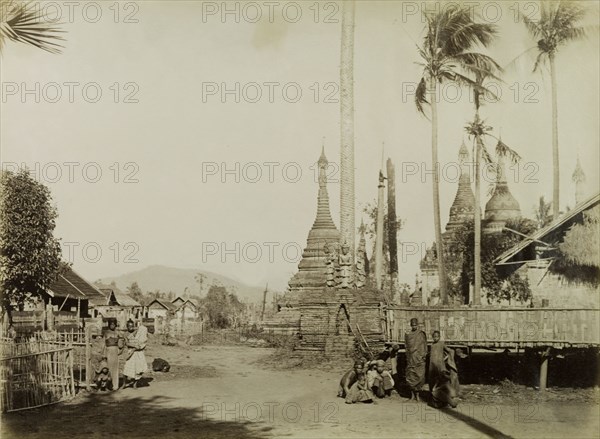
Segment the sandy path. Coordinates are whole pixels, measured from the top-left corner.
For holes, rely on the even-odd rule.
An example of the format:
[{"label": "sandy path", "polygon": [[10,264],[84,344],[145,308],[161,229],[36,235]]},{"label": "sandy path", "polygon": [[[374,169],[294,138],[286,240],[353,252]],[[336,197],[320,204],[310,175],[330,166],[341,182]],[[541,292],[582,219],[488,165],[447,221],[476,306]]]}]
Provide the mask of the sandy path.
[{"label": "sandy path", "polygon": [[548,438],[561,437],[582,438],[599,436],[598,405],[574,402],[526,404],[462,404],[457,410],[439,411],[422,404],[408,403],[397,395],[370,405],[348,405],[336,397],[338,374],[315,370],[272,371],[262,368],[254,363],[272,352],[268,349],[239,346],[190,348],[151,346],[148,351],[148,361],[158,355],[172,362],[172,372],[151,374],[150,386],[107,394],[83,394],[73,401],[44,409],[7,415],[2,418],[2,438],[99,438],[103,437],[138,438],[170,437],[185,438],[339,437],[418,438],[465,438],[498,437]]}]

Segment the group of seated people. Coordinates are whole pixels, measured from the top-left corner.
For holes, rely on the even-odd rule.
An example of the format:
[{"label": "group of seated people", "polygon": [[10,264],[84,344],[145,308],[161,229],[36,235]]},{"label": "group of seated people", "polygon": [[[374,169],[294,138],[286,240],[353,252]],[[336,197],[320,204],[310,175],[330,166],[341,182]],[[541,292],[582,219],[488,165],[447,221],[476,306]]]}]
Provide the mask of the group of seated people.
[{"label": "group of seated people", "polygon": [[[435,330],[432,334],[433,342],[428,352],[426,334],[418,328],[418,323],[416,319],[411,319],[411,332],[406,334],[405,344],[406,350],[406,368],[403,373],[411,393],[411,400],[419,401],[419,393],[426,380],[427,374],[431,394],[430,403],[436,407],[450,406],[456,407],[459,393],[458,370],[456,366],[454,350],[446,346],[440,338],[440,332]],[[399,378],[401,371],[394,367],[400,347],[398,344],[388,344],[383,352],[379,354],[377,359],[369,361],[362,360],[355,363],[354,368],[343,375],[339,385],[338,396],[344,398],[346,403],[351,404],[359,402],[368,403],[373,403],[376,398],[384,398],[391,395],[392,390],[397,387],[393,377]],[[392,365],[392,372],[387,366],[387,359],[393,359]],[[426,362],[427,357],[429,365],[427,373]],[[459,349],[456,354],[463,357]]]},{"label": "group of seated people", "polygon": [[344,398],[346,403],[350,404],[358,402],[371,403],[375,396],[382,399],[386,396],[390,396],[395,384],[391,372],[387,370],[385,361],[381,359],[365,362],[359,361],[354,364],[354,368],[344,374],[341,380],[339,389],[338,396]]}]

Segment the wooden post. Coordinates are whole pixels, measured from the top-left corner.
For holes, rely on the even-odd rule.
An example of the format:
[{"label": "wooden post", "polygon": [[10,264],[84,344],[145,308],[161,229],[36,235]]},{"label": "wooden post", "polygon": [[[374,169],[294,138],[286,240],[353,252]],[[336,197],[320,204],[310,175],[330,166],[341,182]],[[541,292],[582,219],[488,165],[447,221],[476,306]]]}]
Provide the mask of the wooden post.
[{"label": "wooden post", "polygon": [[548,365],[550,354],[551,348],[549,347],[541,354],[540,376],[539,391],[545,391],[547,387],[547,381]]},{"label": "wooden post", "polygon": [[84,331],[85,335],[84,340],[85,338],[85,349],[86,371],[86,390],[89,391],[91,390],[91,375],[92,371],[91,362],[91,347],[89,331],[90,327],[85,327]]}]

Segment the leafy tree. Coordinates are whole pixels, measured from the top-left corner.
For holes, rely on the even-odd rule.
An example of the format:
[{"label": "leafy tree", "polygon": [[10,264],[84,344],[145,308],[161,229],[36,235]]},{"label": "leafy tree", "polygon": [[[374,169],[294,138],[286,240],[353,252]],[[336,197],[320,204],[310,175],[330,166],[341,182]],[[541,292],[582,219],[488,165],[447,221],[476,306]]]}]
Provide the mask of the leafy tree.
[{"label": "leafy tree", "polygon": [[523,15],[522,19],[532,37],[537,39],[538,54],[533,69],[535,73],[542,63],[548,62],[550,70],[552,107],[552,146],[553,168],[553,197],[552,201],[553,217],[557,218],[560,212],[559,187],[559,159],[558,126],[557,91],[555,61],[559,48],[572,41],[585,37],[585,30],[577,24],[585,17],[585,10],[581,4],[575,1],[540,1],[540,19],[533,19]]},{"label": "leafy tree", "polygon": [[445,271],[440,212],[439,187],[437,84],[447,81],[453,82],[473,88],[481,88],[473,76],[481,71],[480,66],[495,65],[494,61],[486,55],[472,51],[476,45],[488,46],[492,41],[496,33],[495,27],[491,24],[475,22],[468,7],[458,6],[443,8],[443,12],[425,13],[426,25],[423,44],[417,48],[422,60],[419,64],[423,67],[423,74],[416,89],[415,102],[418,111],[424,115],[424,107],[427,103],[431,108],[431,136],[432,164],[435,174],[433,180],[433,204],[438,267],[441,300],[443,304],[448,304],[447,287],[447,279]]},{"label": "leafy tree", "polygon": [[[526,302],[531,296],[531,291],[527,279],[523,279],[516,273],[505,274],[502,270],[498,270],[495,260],[499,255],[522,240],[522,237],[506,230],[502,232],[483,234],[481,244],[481,266],[482,288],[486,293],[489,303],[498,302],[502,300]],[[474,222],[468,222],[456,231],[457,250],[463,255],[463,264],[461,278],[473,283],[475,274],[474,263]],[[530,235],[537,229],[534,221],[522,218],[508,221],[506,226],[523,234]],[[451,285],[455,293],[458,289],[458,285]]]},{"label": "leafy tree", "polygon": [[142,291],[137,282],[134,281],[126,290],[128,295],[132,297],[132,298],[140,303],[144,303],[145,301],[144,295]]},{"label": "leafy tree", "polygon": [[40,296],[68,265],[61,261],[61,248],[59,240],[53,236],[57,214],[56,208],[51,204],[52,198],[48,188],[31,177],[26,169],[15,173],[6,170],[0,174],[0,287],[3,309],[9,312],[13,303],[22,308],[26,300]]},{"label": "leafy tree", "polygon": [[43,16],[43,10],[38,2],[32,2],[16,0],[0,0],[0,53],[7,40],[28,44],[34,46],[51,53],[60,53],[62,46],[58,41],[65,41],[60,35],[61,30]]},{"label": "leafy tree", "polygon": [[552,272],[563,275],[567,279],[579,282],[586,282],[597,286],[600,282],[600,206],[595,207],[583,213],[583,220],[581,224],[574,224],[566,233],[561,243],[558,244],[558,253],[550,269]]},{"label": "leafy tree", "polygon": [[239,300],[235,294],[228,291],[224,286],[212,285],[209,289],[206,296],[201,302],[208,320],[209,326],[213,328],[228,328],[236,325],[240,316],[244,309],[244,305]]}]

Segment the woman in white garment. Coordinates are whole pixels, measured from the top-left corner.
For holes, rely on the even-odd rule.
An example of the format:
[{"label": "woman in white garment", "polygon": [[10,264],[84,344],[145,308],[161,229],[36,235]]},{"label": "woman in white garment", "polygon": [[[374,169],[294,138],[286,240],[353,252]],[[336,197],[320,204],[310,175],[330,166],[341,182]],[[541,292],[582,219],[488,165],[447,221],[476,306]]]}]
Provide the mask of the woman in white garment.
[{"label": "woman in white garment", "polygon": [[143,373],[147,371],[148,369],[144,352],[147,341],[147,329],[142,323],[136,330],[133,320],[128,320],[127,325],[128,335],[126,341],[126,345],[128,348],[128,352],[123,374],[125,376],[123,388],[131,386],[136,389]]}]

